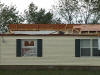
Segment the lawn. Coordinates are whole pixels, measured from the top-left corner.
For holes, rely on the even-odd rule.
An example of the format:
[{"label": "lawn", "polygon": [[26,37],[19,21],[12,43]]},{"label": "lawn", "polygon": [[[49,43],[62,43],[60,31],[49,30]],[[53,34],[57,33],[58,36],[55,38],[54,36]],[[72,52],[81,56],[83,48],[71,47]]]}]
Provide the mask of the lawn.
[{"label": "lawn", "polygon": [[100,70],[96,70],[98,71],[94,70],[93,71],[91,70],[0,70],[0,75],[100,75]]}]

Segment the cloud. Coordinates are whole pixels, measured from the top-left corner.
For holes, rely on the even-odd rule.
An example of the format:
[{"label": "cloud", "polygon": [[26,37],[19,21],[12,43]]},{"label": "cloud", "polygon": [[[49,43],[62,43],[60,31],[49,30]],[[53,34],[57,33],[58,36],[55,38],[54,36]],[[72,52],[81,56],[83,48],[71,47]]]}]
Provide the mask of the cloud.
[{"label": "cloud", "polygon": [[47,9],[51,9],[53,4],[54,4],[55,1],[58,1],[56,0],[1,0],[1,2],[9,6],[13,6],[13,5],[17,7],[17,11],[18,10],[23,13],[25,9],[27,9],[29,4],[32,2],[35,4],[36,4],[36,6],[40,7],[38,8],[43,8],[49,10]]}]

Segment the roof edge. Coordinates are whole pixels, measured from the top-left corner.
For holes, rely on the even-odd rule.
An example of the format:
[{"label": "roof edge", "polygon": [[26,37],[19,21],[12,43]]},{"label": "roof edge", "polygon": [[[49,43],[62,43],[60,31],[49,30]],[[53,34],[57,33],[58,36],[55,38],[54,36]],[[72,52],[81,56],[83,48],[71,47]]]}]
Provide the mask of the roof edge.
[{"label": "roof edge", "polygon": [[100,34],[0,34],[0,36],[100,36]]}]

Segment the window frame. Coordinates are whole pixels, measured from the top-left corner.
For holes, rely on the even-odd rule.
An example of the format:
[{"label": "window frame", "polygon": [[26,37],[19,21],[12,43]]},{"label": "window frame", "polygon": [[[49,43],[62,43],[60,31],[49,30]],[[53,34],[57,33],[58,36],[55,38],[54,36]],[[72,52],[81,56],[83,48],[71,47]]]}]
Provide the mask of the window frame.
[{"label": "window frame", "polygon": [[36,45],[37,49],[37,53],[36,56],[34,55],[31,56],[36,57],[42,57],[43,55],[43,51],[42,53],[43,49],[43,39],[16,39],[16,57],[30,57],[31,55],[29,56],[23,56],[22,53],[22,47],[23,49],[22,44],[22,40],[36,40],[37,44]]},{"label": "window frame", "polygon": [[[81,48],[82,50],[81,44],[81,40],[90,40],[91,41],[92,40],[90,39],[80,39],[80,57],[90,57],[91,55],[91,42],[90,42],[90,56],[82,56],[81,53]],[[85,48],[89,48],[89,47],[82,47]]]},{"label": "window frame", "polygon": [[[96,40],[94,39],[80,39],[80,57],[100,57],[100,56],[93,56],[93,48],[97,48],[98,50],[98,47],[93,47],[93,40]],[[82,50],[81,44],[81,40],[90,40],[90,56],[82,56],[81,53],[81,48]],[[82,47],[85,48],[89,48],[87,47]],[[98,40],[98,38],[95,39]]]}]

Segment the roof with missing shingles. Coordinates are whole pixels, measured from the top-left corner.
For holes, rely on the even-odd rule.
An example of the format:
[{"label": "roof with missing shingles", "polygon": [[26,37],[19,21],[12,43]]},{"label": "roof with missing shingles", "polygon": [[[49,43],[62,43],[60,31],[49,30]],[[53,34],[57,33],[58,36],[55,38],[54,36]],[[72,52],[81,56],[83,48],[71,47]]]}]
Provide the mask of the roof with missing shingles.
[{"label": "roof with missing shingles", "polygon": [[100,24],[10,24],[9,27],[10,31],[44,31],[42,30],[47,31],[67,31],[67,29],[79,29],[81,31],[100,31]]},{"label": "roof with missing shingles", "polygon": [[73,29],[78,28],[79,28],[81,32],[82,31],[100,31],[100,24],[96,25],[98,24],[94,25],[78,25],[72,26],[75,28]]}]

